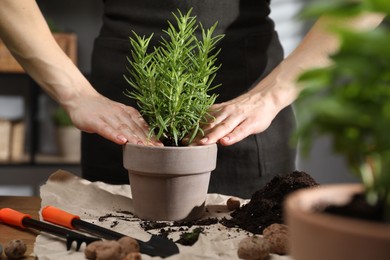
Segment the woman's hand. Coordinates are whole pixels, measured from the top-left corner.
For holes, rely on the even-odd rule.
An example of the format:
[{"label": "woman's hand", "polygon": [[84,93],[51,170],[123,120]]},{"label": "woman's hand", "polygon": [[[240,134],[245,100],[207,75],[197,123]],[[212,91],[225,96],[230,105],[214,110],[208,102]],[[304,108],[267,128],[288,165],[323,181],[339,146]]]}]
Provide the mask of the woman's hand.
[{"label": "woman's hand", "polygon": [[222,145],[227,146],[238,142],[250,135],[260,133],[267,129],[277,114],[283,107],[279,106],[272,94],[265,89],[260,90],[262,91],[251,91],[227,102],[213,105],[210,110],[210,114],[214,117],[203,128],[205,136],[196,142],[199,144],[209,144],[218,142]]},{"label": "woman's hand", "polygon": [[134,108],[111,100],[97,93],[93,93],[76,99],[71,102],[72,106],[67,106],[66,108],[75,126],[81,130],[90,133],[96,133],[109,140],[118,144],[123,144],[127,142],[137,144],[159,146],[163,144],[152,138],[148,139],[149,130],[149,126],[138,111]]}]

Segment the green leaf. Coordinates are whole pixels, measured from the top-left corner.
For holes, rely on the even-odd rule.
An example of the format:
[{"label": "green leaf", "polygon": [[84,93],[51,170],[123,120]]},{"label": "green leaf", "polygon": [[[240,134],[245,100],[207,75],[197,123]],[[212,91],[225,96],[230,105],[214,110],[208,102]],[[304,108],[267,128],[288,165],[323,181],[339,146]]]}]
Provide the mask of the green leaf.
[{"label": "green leaf", "polygon": [[357,1],[353,1],[331,0],[326,1],[316,2],[315,3],[304,9],[302,11],[300,14],[301,19],[306,19],[321,16],[325,14],[327,15],[343,17],[349,16],[353,16],[359,14],[363,11],[362,4]]}]

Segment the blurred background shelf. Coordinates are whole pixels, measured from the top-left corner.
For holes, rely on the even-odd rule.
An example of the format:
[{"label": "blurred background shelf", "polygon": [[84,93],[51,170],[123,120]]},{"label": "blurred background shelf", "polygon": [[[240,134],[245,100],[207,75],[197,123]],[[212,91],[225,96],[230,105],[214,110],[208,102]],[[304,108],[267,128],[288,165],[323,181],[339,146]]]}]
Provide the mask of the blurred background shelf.
[{"label": "blurred background shelf", "polygon": [[[68,159],[58,155],[60,150],[57,146],[56,130],[51,117],[53,112],[58,106],[51,98],[46,95],[15,61],[3,44],[0,44],[0,97],[10,100],[16,97],[22,105],[5,105],[7,112],[15,110],[15,106],[22,110],[20,118],[25,127],[24,140],[17,138],[18,142],[24,142],[22,155],[17,159],[0,159],[0,195],[39,195],[39,186],[55,171],[59,169],[67,170],[77,175],[81,175],[80,160]],[[99,1],[90,0],[80,1],[75,0],[57,1],[37,0],[37,3],[52,29],[54,37],[62,48],[79,68],[87,77],[90,73],[90,61],[93,42],[100,29],[103,4]],[[0,109],[0,114],[4,110]],[[6,116],[5,120],[10,120]]]},{"label": "blurred background shelf", "polygon": [[[58,44],[74,63],[77,64],[77,38],[76,34],[72,33],[53,33],[53,36]],[[7,48],[4,44],[0,38],[0,72],[7,73],[24,73],[24,70],[15,59]]]},{"label": "blurred background shelf", "polygon": [[[28,88],[21,91],[16,91],[11,95],[7,95],[5,88],[14,88],[16,82],[21,79],[17,76],[24,73],[23,69],[8,50],[0,39],[0,75],[5,79],[4,88],[0,89],[0,98],[1,102],[0,107],[0,166],[3,164],[9,164],[28,163],[32,165],[49,162],[62,164],[67,163],[75,164],[79,162],[80,141],[78,139],[77,150],[78,154],[76,158],[69,159],[67,157],[44,155],[45,151],[49,154],[59,152],[58,142],[56,140],[61,137],[56,135],[55,126],[53,126],[52,115],[57,105],[47,96],[31,78],[27,76],[24,85],[19,83],[19,88]],[[58,44],[73,62],[77,65],[77,35],[74,33],[52,33]],[[8,77],[8,85],[7,82],[7,75],[12,77]]]},{"label": "blurred background shelf", "polygon": [[0,160],[0,166],[19,166],[17,165],[27,166],[32,165],[30,166],[39,165],[47,165],[51,166],[60,165],[66,166],[67,165],[73,165],[75,166],[80,164],[80,162],[79,158],[68,158],[60,155],[40,154],[39,153],[35,155],[35,159],[34,163],[31,163],[30,157],[28,154],[24,154],[20,157],[17,159]]}]

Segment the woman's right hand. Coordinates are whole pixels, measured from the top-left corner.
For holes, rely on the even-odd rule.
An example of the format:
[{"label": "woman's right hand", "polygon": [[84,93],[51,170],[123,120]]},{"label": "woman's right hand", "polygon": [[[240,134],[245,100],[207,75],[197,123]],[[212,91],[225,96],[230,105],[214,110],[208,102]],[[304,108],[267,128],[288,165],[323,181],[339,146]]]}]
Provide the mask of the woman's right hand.
[{"label": "woman's right hand", "polygon": [[149,126],[138,111],[134,108],[111,100],[97,93],[88,93],[73,100],[65,107],[69,114],[74,125],[81,130],[90,133],[96,133],[109,140],[118,144],[124,144],[127,142],[135,144],[158,146],[162,146],[162,143],[152,137],[148,139],[149,131]]}]

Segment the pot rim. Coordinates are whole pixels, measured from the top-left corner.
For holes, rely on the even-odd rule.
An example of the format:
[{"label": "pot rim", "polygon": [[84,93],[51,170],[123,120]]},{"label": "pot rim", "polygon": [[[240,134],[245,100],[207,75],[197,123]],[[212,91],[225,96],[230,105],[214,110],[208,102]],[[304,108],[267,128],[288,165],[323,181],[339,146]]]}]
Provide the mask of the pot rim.
[{"label": "pot rim", "polygon": [[216,146],[218,145],[214,143],[214,144],[199,145],[189,146],[158,146],[144,145],[129,143],[125,143],[124,146],[137,147],[135,148],[153,149],[153,150],[160,149],[169,149],[173,150],[178,149],[183,150],[187,150],[192,149],[190,150],[197,149],[203,149],[207,147],[211,147]]},{"label": "pot rim", "polygon": [[312,225],[318,225],[326,228],[329,230],[341,231],[356,235],[369,235],[370,237],[377,238],[390,239],[390,223],[379,223],[372,221],[368,221],[346,217],[323,213],[315,210],[315,208],[321,205],[332,203],[337,200],[338,202],[345,201],[345,199],[340,199],[333,200],[332,197],[344,196],[344,198],[348,198],[354,193],[361,192],[364,187],[360,184],[327,184],[316,187],[307,188],[296,191],[292,193],[287,197],[284,205],[285,209],[287,224],[290,224],[291,218],[299,219]]},{"label": "pot rim", "polygon": [[123,165],[127,170],[145,174],[154,174],[158,173],[161,177],[161,172],[162,173],[174,176],[175,175],[185,175],[198,174],[210,172],[216,168],[217,154],[218,148],[216,144],[200,146],[178,147],[162,147],[127,144],[123,146]]}]

